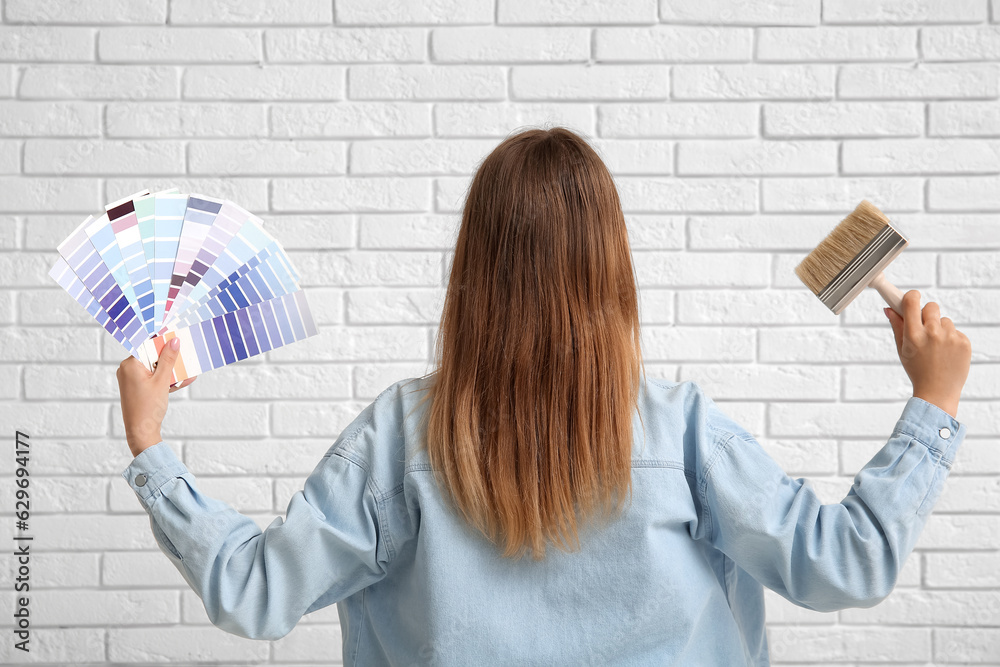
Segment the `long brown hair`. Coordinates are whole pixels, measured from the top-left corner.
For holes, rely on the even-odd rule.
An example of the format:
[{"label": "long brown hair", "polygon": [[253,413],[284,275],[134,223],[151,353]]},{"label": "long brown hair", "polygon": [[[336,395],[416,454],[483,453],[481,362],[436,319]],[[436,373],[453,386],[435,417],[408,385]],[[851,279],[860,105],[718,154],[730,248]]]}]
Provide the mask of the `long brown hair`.
[{"label": "long brown hair", "polygon": [[529,550],[535,559],[543,558],[548,540],[564,551],[579,550],[578,528],[587,517],[613,518],[621,511],[626,496],[631,497],[632,416],[637,402],[642,365],[637,290],[624,217],[613,178],[593,147],[567,128],[531,129],[508,136],[482,161],[468,189],[436,344],[436,371],[424,399],[432,402],[425,415],[427,451],[432,465],[464,519],[501,548],[505,557],[519,557]]}]

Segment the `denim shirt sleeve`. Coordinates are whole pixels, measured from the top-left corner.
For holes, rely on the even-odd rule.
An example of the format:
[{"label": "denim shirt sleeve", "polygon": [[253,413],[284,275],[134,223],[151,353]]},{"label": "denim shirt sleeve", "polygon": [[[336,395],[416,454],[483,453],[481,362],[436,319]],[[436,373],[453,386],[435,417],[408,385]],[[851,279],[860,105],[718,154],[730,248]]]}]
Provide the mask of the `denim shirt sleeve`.
[{"label": "denim shirt sleeve", "polygon": [[165,441],[143,450],[122,473],[147,513],[158,545],[202,600],[211,623],[230,633],[253,639],[277,639],[287,635],[305,613],[336,602],[384,577],[386,558],[381,542],[377,505],[369,484],[367,469],[341,455],[335,444],[289,501],[285,518],[277,517],[263,532],[253,520],[222,501],[208,497],[199,490],[195,478]]},{"label": "denim shirt sleeve", "polygon": [[707,428],[702,430],[707,454],[699,479],[701,499],[709,514],[708,541],[758,581],[799,606],[818,611],[874,606],[892,592],[899,574],[941,492],[967,427],[938,407],[917,397],[909,398],[886,443],[856,475],[850,490],[840,503],[822,504],[808,479],[790,479],[747,431],[726,415],[706,396]]}]

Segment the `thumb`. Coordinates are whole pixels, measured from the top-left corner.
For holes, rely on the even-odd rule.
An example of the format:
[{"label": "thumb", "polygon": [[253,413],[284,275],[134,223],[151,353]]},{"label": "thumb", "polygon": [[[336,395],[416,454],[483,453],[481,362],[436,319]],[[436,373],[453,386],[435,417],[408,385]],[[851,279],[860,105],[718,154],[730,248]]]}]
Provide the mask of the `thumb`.
[{"label": "thumb", "polygon": [[883,310],[887,314],[891,326],[893,330],[897,351],[901,350],[903,337],[903,318],[891,308],[888,307]]},{"label": "thumb", "polygon": [[162,348],[155,366],[154,377],[158,380],[165,378],[169,381],[168,383],[173,381],[173,367],[179,354],[179,340],[176,336],[168,342]]}]

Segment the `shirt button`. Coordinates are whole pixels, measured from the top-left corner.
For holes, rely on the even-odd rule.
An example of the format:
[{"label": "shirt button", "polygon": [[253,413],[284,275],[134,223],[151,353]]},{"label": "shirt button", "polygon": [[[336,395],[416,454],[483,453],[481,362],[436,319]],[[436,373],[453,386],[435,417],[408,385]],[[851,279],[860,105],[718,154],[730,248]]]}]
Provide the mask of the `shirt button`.
[{"label": "shirt button", "polygon": [[939,430],[939,435],[944,439],[949,439],[951,434],[950,430],[946,427],[944,427]]},{"label": "shirt button", "polygon": [[147,476],[141,473],[136,476],[134,480],[136,485],[140,487],[144,486],[147,480]]}]

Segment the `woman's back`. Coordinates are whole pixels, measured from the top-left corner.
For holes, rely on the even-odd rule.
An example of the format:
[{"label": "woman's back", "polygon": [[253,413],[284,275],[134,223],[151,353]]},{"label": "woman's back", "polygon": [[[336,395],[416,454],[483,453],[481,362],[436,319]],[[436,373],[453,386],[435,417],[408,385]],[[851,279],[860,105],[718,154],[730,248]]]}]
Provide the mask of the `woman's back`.
[{"label": "woman's back", "polygon": [[[328,556],[362,563],[364,550],[374,545],[374,552],[347,591],[340,582],[310,606],[309,612],[350,594],[339,604],[346,664],[733,665],[769,665],[764,626],[763,588],[742,565],[794,602],[820,610],[873,605],[889,593],[942,484],[951,453],[964,436],[964,428],[942,410],[912,397],[875,467],[866,468],[843,504],[822,506],[807,483],[789,479],[748,433],[719,410],[695,383],[649,380],[641,388],[638,407],[644,417],[646,440],[636,417],[632,462],[632,499],[621,516],[607,525],[583,528],[579,553],[550,550],[542,560],[507,558],[449,506],[424,452],[417,401],[425,377],[392,384],[349,426],[305,486],[310,503],[356,519],[336,527],[342,538],[359,549]],[[944,425],[954,430],[946,457],[939,461],[923,442]],[[871,509],[864,503],[892,489],[895,504]],[[355,486],[363,480],[369,489],[357,509],[342,506],[360,495]]]}]

